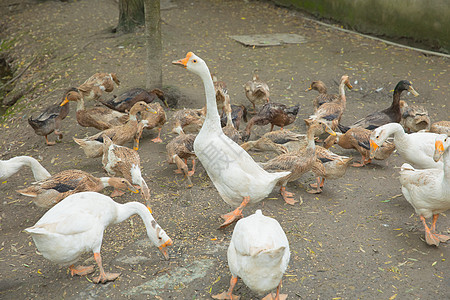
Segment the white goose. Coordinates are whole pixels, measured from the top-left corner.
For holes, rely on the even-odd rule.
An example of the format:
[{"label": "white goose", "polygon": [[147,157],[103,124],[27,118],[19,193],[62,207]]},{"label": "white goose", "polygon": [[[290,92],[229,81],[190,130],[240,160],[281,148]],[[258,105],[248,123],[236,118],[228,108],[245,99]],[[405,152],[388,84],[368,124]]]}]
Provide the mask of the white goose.
[{"label": "white goose", "polygon": [[407,134],[399,123],[388,123],[373,130],[370,139],[370,158],[372,159],[376,154],[377,148],[385,142],[387,138],[393,135],[395,147],[398,152],[405,161],[420,169],[434,168],[438,168],[442,169],[443,165],[442,160],[436,162],[433,158],[434,152],[434,145],[438,134],[426,132],[420,132]]},{"label": "white goose", "polygon": [[52,176],[50,174],[36,159],[28,156],[18,156],[12,158],[8,160],[0,160],[0,180],[5,179],[13,175],[19,171],[23,166],[29,166],[33,173],[35,180],[38,181],[46,179]]},{"label": "white goose", "polygon": [[193,53],[189,51],[185,58],[173,62],[173,64],[180,65],[199,76],[203,80],[206,97],[206,103],[207,111],[204,123],[194,142],[194,151],[200,161],[214,184],[223,200],[229,204],[234,206],[239,205],[235,210],[223,216],[225,221],[220,227],[224,227],[235,221],[242,217],[242,210],[249,203],[255,203],[267,197],[268,195],[281,178],[290,174],[290,172],[269,173],[261,168],[252,158],[247,152],[223,133],[217,108],[214,86],[208,67],[204,61]]},{"label": "white goose", "polygon": [[[431,169],[419,170],[415,169],[410,165],[406,163],[402,165],[400,173],[400,181],[402,185],[402,192],[408,202],[412,205],[422,221],[425,228],[425,235],[427,244],[438,246],[440,242],[444,242],[450,239],[450,236],[443,235],[435,233],[436,227],[436,222],[440,213],[450,209],[450,139],[447,135],[443,134],[438,136],[435,142],[435,152],[432,158],[437,162],[443,154],[443,169]],[[428,228],[425,218],[433,217],[432,228]]]},{"label": "white goose", "polygon": [[[233,232],[227,254],[229,268],[232,274],[229,291],[219,294],[212,297],[216,299],[240,299],[232,293],[237,280],[239,276],[251,290],[259,294],[270,292],[264,299],[287,299],[287,295],[280,295],[281,281],[283,275],[287,268],[290,257],[289,243],[285,234],[279,223],[274,219],[263,215],[261,210],[257,210],[254,214],[238,221]],[[271,291],[277,286],[277,295],[273,298]]]},{"label": "white goose", "polygon": [[65,266],[69,266],[72,275],[86,275],[94,271],[94,266],[82,266],[74,267],[74,263],[79,259],[82,254],[88,251],[92,251],[101,274],[93,280],[96,283],[114,280],[121,274],[117,273],[105,273],[100,255],[103,233],[107,226],[122,222],[137,213],[142,219],[146,228],[148,237],[154,245],[158,247],[166,259],[169,259],[166,247],[172,245],[172,241],[156,222],[148,209],[144,205],[137,202],[130,202],[123,204],[116,203],[108,196],[94,192],[83,192],[69,196],[57,204],[44,214],[40,220],[33,226],[24,230],[30,233],[40,253],[46,258],[55,263]]}]

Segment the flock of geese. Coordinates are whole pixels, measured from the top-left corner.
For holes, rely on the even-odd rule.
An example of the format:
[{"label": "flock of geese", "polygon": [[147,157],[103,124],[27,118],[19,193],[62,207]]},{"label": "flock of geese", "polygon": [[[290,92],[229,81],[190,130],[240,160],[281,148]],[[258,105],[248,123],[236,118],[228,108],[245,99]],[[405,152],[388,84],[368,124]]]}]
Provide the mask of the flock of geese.
[{"label": "flock of geese", "polygon": [[[191,177],[195,174],[196,158],[200,161],[223,200],[236,209],[224,215],[221,228],[236,222],[227,253],[229,267],[232,275],[229,289],[213,297],[217,299],[238,299],[232,292],[239,276],[251,290],[261,294],[271,292],[265,299],[284,299],[288,296],[280,294],[281,280],[289,262],[290,253],[288,240],[279,223],[274,219],[263,215],[260,209],[244,219],[242,211],[249,203],[256,203],[266,198],[276,186],[280,186],[280,193],[286,204],[293,205],[297,202],[293,193],[287,191],[287,185],[311,170],[318,178],[306,192],[321,193],[326,179],[343,177],[353,158],[335,154],[328,149],[335,144],[343,148],[357,150],[362,157],[352,165],[360,168],[375,159],[385,160],[395,149],[406,162],[401,166],[400,179],[403,194],[424,223],[426,243],[437,246],[450,237],[436,232],[436,224],[439,214],[450,208],[450,121],[442,121],[432,124],[425,108],[399,100],[403,90],[418,96],[410,81],[401,80],[394,89],[392,106],[371,114],[347,127],[340,122],[346,107],[345,88],[352,89],[349,77],[345,75],[341,78],[338,95],[328,94],[325,84],[315,80],[307,90],[315,90],[319,93],[313,102],[313,114],[306,120],[307,132],[302,134],[284,128],[295,121],[300,106],[288,106],[270,101],[269,87],[255,73],[252,79],[244,85],[245,93],[254,108],[250,113],[243,105],[232,105],[224,82],[211,75],[205,62],[190,51],[185,58],[172,62],[198,75],[204,84],[207,105],[200,109],[184,109],[175,111],[168,123],[177,136],[166,144],[168,162],[177,165],[175,172],[185,175],[187,186],[192,186]],[[169,258],[166,247],[172,245],[172,241],[151,215],[151,192],[142,175],[139,154],[139,142],[144,129],[158,129],[158,135],[152,142],[161,143],[161,128],[167,121],[165,110],[156,100],[167,106],[164,91],[158,90],[133,89],[109,100],[100,99],[104,92],[111,92],[120,82],[115,73],[96,73],[78,87],[67,90],[61,102],[48,108],[40,116],[27,120],[38,135],[44,136],[48,145],[56,143],[49,141],[48,135],[54,132],[59,142],[62,138],[61,122],[69,113],[68,102],[77,102],[76,118],[79,125],[100,130],[97,134],[81,139],[73,138],[88,157],[102,157],[102,166],[109,176],[98,178],[81,170],[66,170],[52,175],[32,157],[21,156],[0,162],[0,180],[9,177],[25,165],[31,167],[36,183],[17,192],[32,197],[35,204],[49,209],[35,225],[24,230],[30,233],[39,251],[46,258],[58,264],[69,266],[72,275],[84,275],[94,272],[94,266],[74,266],[84,252],[92,251],[101,274],[93,280],[102,283],[116,279],[120,274],[104,272],[100,254],[103,232],[107,226],[120,222],[135,214],[142,218],[149,238],[165,257]],[[127,189],[135,193],[140,193],[146,205],[136,202],[120,204],[110,198],[122,195]],[[278,155],[266,162],[256,162],[249,153],[253,150],[274,152]],[[258,139],[250,140],[253,126],[268,125],[272,128]],[[85,101],[98,100],[104,105],[85,108]],[[108,186],[114,187],[111,197],[98,193]],[[241,120],[247,123],[245,129],[239,130]],[[429,228],[425,220],[432,217],[432,224]],[[318,139],[323,139],[323,146],[316,145]],[[133,149],[124,145],[133,141]],[[192,169],[188,168],[188,160],[192,160]],[[276,296],[271,294],[276,287]],[[248,114],[254,115],[247,121]],[[281,128],[274,131],[274,125]]]}]

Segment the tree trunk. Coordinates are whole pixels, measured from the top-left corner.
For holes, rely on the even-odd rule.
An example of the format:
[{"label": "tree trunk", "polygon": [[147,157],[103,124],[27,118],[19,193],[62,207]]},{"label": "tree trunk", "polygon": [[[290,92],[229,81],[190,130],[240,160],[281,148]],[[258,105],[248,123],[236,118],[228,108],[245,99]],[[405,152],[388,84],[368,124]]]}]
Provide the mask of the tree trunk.
[{"label": "tree trunk", "polygon": [[160,7],[160,0],[144,0],[145,14],[145,38],[147,46],[147,79],[146,86],[148,89],[157,88],[162,88],[162,53],[161,30]]},{"label": "tree trunk", "polygon": [[144,11],[144,0],[119,0],[119,21],[115,31],[127,33],[132,32],[139,26],[143,26],[145,22]]}]

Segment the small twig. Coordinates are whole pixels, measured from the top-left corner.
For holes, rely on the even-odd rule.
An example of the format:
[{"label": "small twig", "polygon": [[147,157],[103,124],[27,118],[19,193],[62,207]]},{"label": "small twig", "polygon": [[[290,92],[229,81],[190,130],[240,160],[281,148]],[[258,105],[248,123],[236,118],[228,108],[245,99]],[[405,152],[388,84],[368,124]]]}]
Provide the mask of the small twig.
[{"label": "small twig", "polygon": [[22,76],[25,72],[34,62],[37,58],[37,55],[20,73],[10,80],[7,83],[0,87],[0,91],[1,90],[16,80]]}]

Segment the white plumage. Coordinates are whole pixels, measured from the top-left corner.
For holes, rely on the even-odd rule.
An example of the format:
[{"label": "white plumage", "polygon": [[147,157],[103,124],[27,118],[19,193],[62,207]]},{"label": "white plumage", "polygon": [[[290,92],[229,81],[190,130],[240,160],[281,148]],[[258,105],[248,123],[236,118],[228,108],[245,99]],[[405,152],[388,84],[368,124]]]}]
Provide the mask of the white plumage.
[{"label": "white plumage", "polygon": [[38,181],[46,179],[51,176],[49,172],[35,159],[31,157],[27,156],[18,156],[12,158],[8,160],[0,160],[0,180],[5,179],[13,175],[19,171],[23,166],[29,166],[33,173],[35,180]]}]

